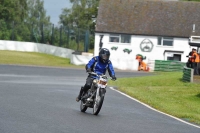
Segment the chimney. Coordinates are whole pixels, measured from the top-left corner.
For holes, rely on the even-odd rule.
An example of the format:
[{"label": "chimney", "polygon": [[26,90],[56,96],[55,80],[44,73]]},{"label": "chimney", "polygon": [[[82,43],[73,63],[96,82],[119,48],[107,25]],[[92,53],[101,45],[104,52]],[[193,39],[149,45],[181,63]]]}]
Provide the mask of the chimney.
[{"label": "chimney", "polygon": [[195,32],[195,24],[193,24],[193,32]]}]

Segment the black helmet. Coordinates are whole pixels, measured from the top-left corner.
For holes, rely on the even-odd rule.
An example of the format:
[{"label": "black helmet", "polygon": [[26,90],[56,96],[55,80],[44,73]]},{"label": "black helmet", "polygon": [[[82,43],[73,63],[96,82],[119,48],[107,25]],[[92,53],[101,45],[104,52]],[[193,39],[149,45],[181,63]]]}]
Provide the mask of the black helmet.
[{"label": "black helmet", "polygon": [[108,49],[104,48],[102,48],[99,53],[100,60],[105,63],[106,62],[108,62],[110,55],[110,51]]}]

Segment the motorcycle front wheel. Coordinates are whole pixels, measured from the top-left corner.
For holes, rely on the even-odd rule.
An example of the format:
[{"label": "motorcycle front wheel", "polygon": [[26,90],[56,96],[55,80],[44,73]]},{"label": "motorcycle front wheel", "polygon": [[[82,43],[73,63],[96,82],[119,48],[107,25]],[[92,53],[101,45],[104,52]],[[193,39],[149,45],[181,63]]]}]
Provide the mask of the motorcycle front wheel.
[{"label": "motorcycle front wheel", "polygon": [[104,98],[104,96],[100,97],[99,95],[96,100],[95,98],[95,100],[93,108],[93,115],[98,115],[100,111],[103,104]]}]

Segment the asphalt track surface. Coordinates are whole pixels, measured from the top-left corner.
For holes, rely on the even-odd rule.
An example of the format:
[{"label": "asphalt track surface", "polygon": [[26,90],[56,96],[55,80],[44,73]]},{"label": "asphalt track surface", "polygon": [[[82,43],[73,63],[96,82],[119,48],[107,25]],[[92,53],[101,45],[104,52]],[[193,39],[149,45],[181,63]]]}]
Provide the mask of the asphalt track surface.
[{"label": "asphalt track surface", "polygon": [[[92,115],[92,109],[88,109],[85,113],[80,113],[79,108],[80,103],[75,102],[75,97],[77,96],[80,86],[84,84],[87,75],[84,70],[78,69],[45,68],[43,67],[32,67],[18,66],[0,65],[0,133],[200,133],[200,129],[181,122],[162,114],[156,112],[110,89],[107,89],[107,91],[104,103],[99,115],[97,116]],[[121,72],[116,72],[117,77],[143,76],[148,73],[136,72]]]}]

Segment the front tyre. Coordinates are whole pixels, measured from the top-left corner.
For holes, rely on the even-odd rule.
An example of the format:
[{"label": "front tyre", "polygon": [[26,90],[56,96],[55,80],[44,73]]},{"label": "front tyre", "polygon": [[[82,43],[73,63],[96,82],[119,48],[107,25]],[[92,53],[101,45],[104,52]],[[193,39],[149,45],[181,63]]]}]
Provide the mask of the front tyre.
[{"label": "front tyre", "polygon": [[100,97],[99,95],[96,100],[95,98],[95,100],[93,110],[93,115],[98,115],[98,114],[100,111],[103,104],[104,98],[104,96]]},{"label": "front tyre", "polygon": [[86,107],[81,99],[80,110],[81,112],[85,112],[87,109],[87,105]]}]

